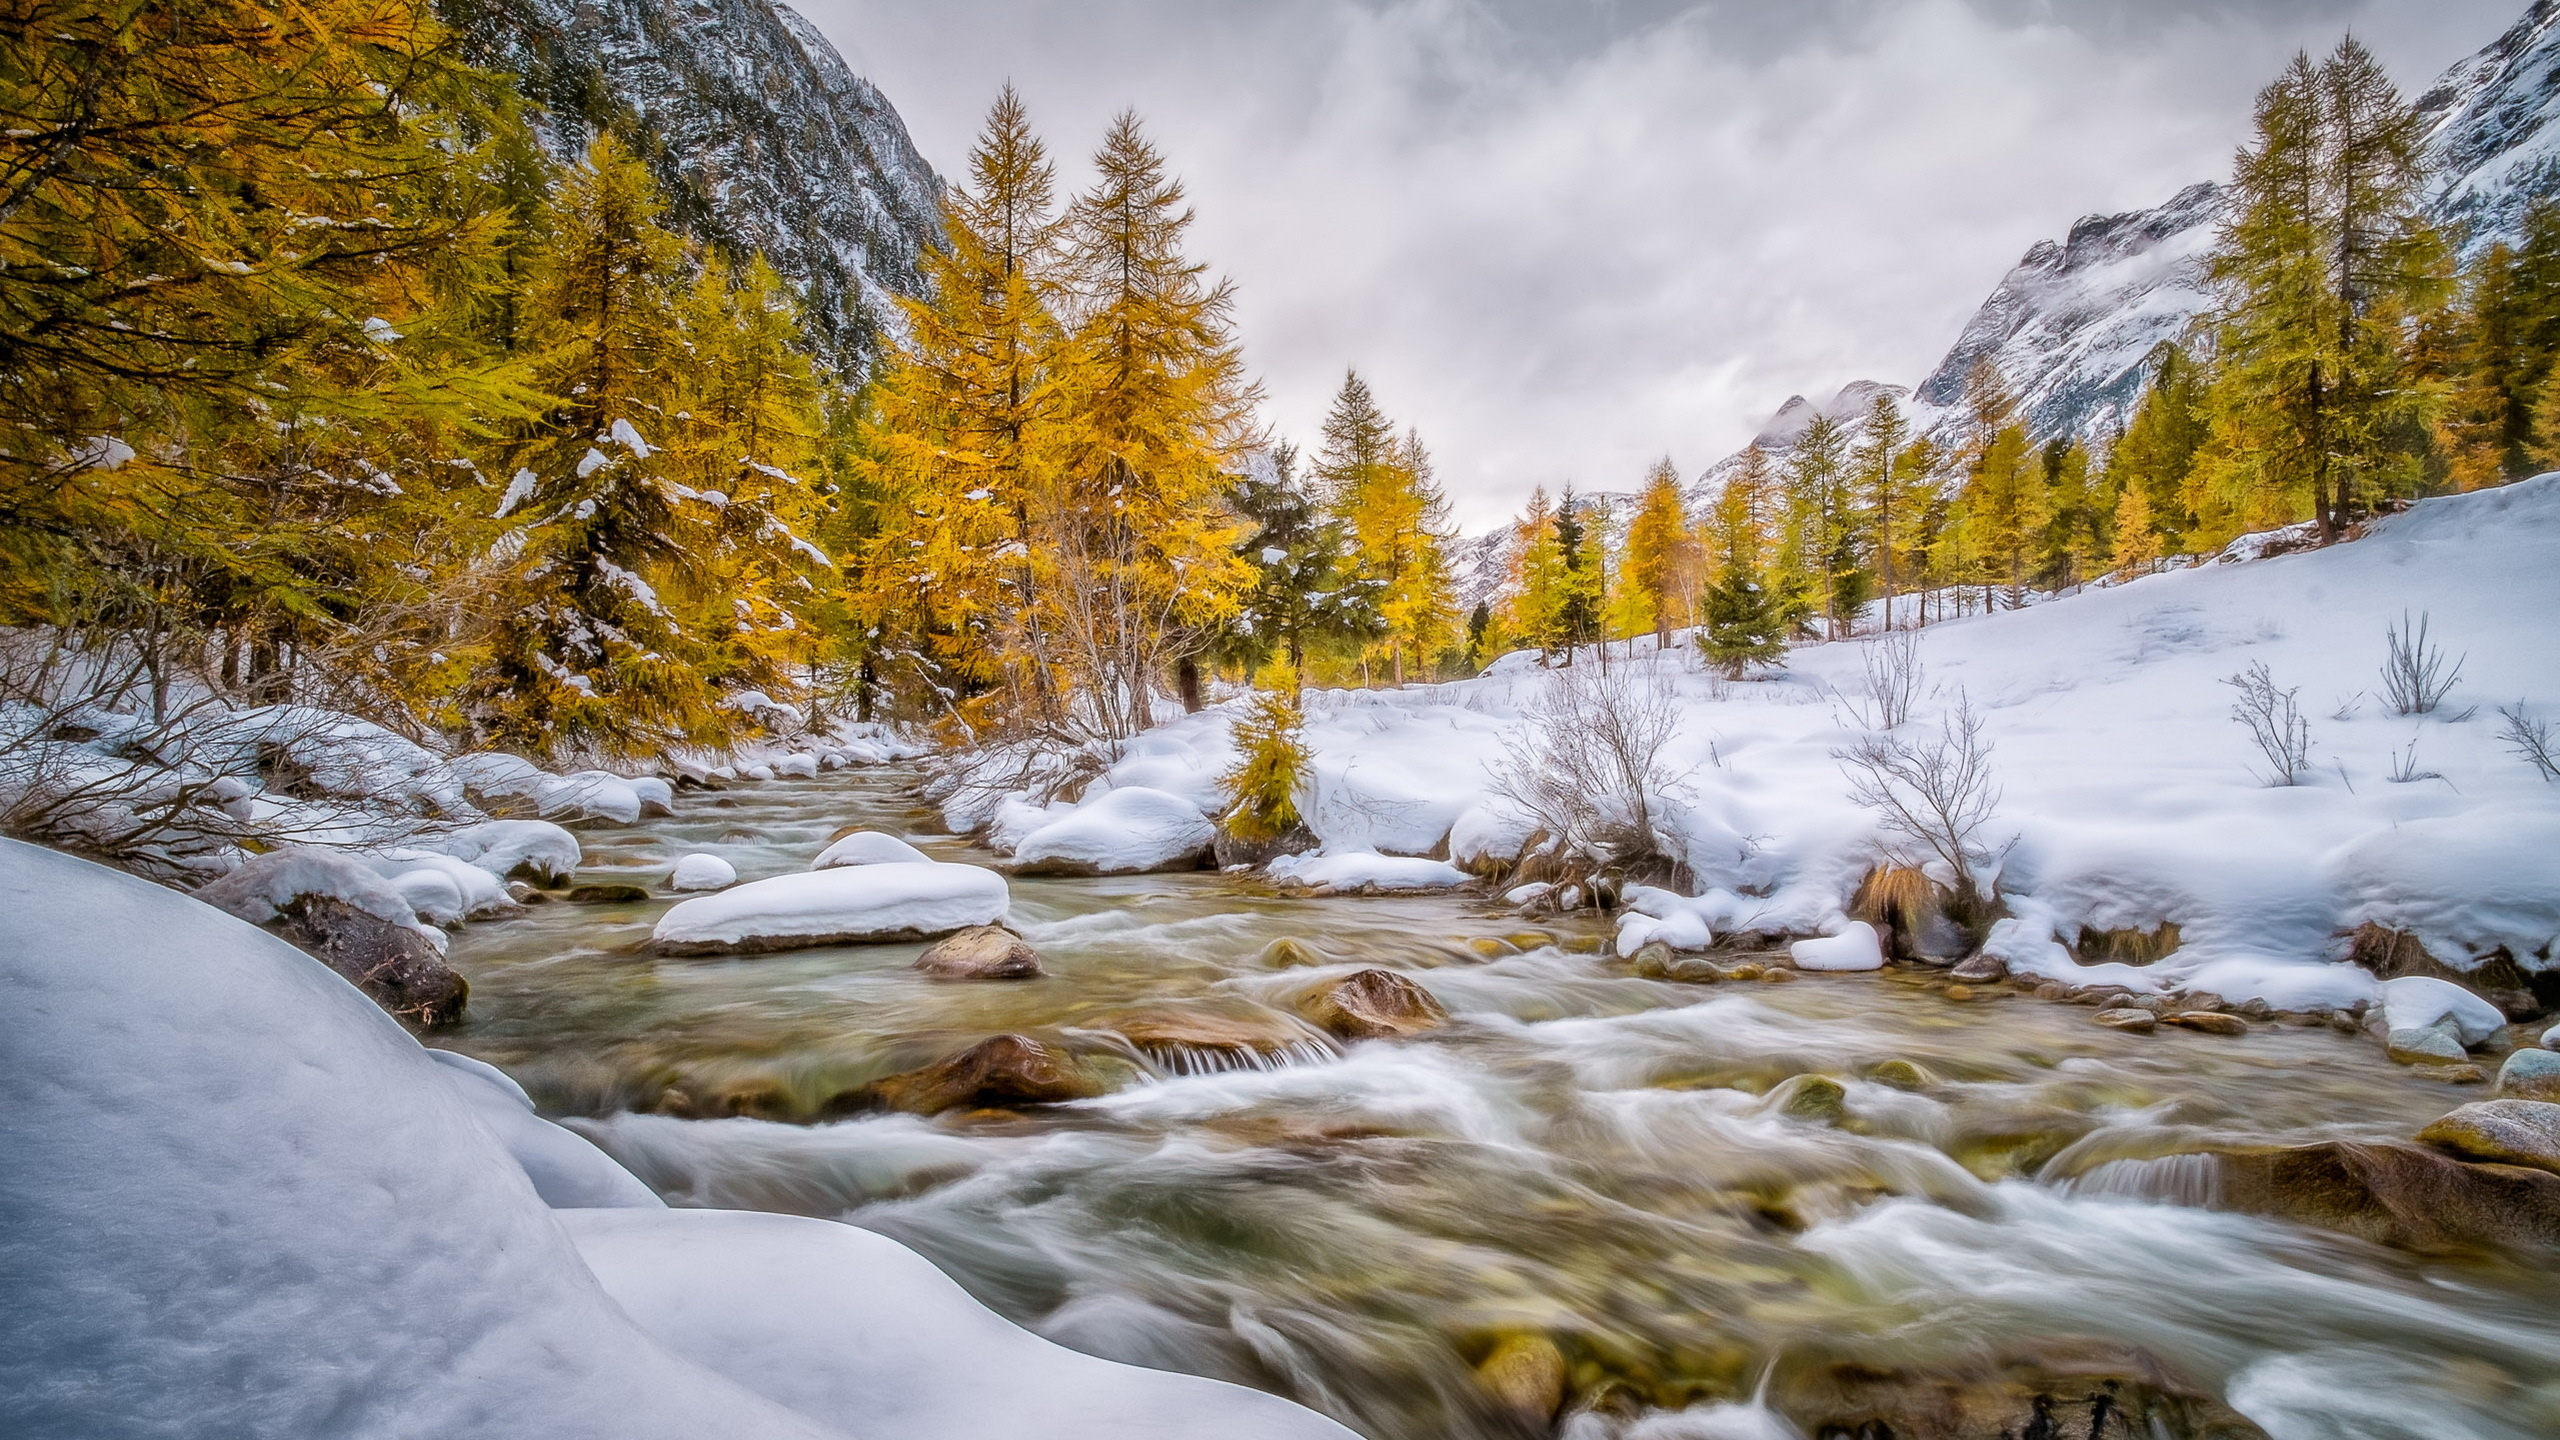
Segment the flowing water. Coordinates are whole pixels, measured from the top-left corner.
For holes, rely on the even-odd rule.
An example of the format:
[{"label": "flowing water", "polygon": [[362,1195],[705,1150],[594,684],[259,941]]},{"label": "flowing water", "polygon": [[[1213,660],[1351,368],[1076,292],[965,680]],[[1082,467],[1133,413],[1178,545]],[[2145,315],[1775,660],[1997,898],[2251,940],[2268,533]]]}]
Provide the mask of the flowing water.
[{"label": "flowing water", "polygon": [[[2182,1138],[2402,1138],[2466,1097],[2387,1064],[2370,1041],[2325,1030],[2260,1027],[2246,1038],[2106,1032],[2083,1010],[1997,991],[1961,1002],[1933,978],[1892,973],[1694,986],[1633,979],[1586,922],[1535,926],[1466,898],[1279,898],[1218,874],[1015,881],[1013,917],[1051,971],[1034,982],[934,982],[906,968],[921,946],[842,947],[726,960],[654,958],[640,948],[666,901],[536,907],[528,918],[468,928],[453,949],[473,988],[468,1023],[439,1042],[495,1062],[674,1202],[839,1217],[911,1244],[1008,1317],[1084,1351],[1276,1389],[1381,1440],[1532,1435],[1473,1368],[1508,1337],[1545,1336],[1566,1358],[1576,1437],[1795,1435],[1751,1398],[1769,1377],[1845,1362],[1892,1375],[1957,1373],[1991,1358],[2136,1346],[2286,1440],[2560,1436],[2560,1272],[2513,1260],[2424,1258],[2216,1208],[2213,1161],[2147,1158]],[[587,833],[588,879],[658,883],[675,856],[698,849],[730,858],[744,879],[799,869],[840,825],[905,832],[940,859],[973,858],[911,799],[912,774],[893,768],[679,798],[676,818]],[[1035,1035],[1090,1057],[1120,1088],[1079,1104],[935,1117],[846,1112],[863,1085],[1008,1031]],[[1119,1039],[1130,1016],[1217,1015],[1275,1026],[1314,985],[1367,965],[1406,972],[1442,1002],[1453,1023],[1421,1038],[1338,1046],[1308,1029],[1267,1055]]]}]

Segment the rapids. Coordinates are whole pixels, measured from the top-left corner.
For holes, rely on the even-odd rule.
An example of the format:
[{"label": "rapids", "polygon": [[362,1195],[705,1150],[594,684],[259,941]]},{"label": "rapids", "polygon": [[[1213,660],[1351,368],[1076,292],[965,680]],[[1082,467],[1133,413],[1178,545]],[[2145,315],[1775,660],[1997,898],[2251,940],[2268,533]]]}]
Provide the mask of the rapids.
[{"label": "rapids", "polygon": [[[906,969],[921,946],[844,947],[721,960],[653,958],[640,947],[668,902],[537,906],[526,918],[465,929],[451,951],[473,986],[466,1023],[435,1041],[500,1065],[673,1202],[836,1217],[901,1239],[1020,1324],[1093,1354],[1273,1388],[1381,1440],[1530,1435],[1473,1369],[1506,1337],[1547,1336],[1567,1358],[1575,1440],[1797,1435],[1753,1398],[1768,1376],[1809,1361],[1917,1373],[2069,1340],[2140,1347],[2284,1440],[2560,1435],[2560,1271],[2406,1255],[2337,1235],[2217,1210],[2211,1162],[2146,1158],[2181,1137],[2402,1138],[2471,1095],[2388,1065],[2372,1042],[2322,1029],[2262,1028],[2246,1038],[2101,1030],[2084,1010],[2000,991],[1962,1003],[1929,978],[1890,972],[1695,986],[1631,978],[1595,922],[1534,925],[1465,897],[1286,899],[1207,873],[1014,882],[1014,919],[1052,972],[1034,982],[934,982]],[[912,772],[888,768],[679,797],[674,818],[587,831],[584,881],[659,884],[681,854],[717,853],[747,879],[799,869],[844,824],[901,832],[940,859],[973,858],[912,800]],[[1312,1033],[1265,1057],[1122,1041],[1115,1019],[1167,1007],[1270,1018],[1320,980],[1372,965],[1408,973],[1452,1014],[1450,1027],[1412,1040],[1337,1045]],[[1017,1113],[843,1114],[837,1096],[1010,1030],[1097,1056],[1122,1082],[1102,1099]],[[2064,1182],[2035,1177],[2063,1151],[2094,1159]]]}]

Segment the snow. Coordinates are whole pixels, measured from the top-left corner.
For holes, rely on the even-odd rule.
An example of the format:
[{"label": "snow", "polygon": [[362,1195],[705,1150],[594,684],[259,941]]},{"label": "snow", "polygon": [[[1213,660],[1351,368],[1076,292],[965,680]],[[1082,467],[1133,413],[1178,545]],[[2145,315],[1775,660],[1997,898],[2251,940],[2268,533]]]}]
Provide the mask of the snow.
[{"label": "snow", "polygon": [[1884,961],[1880,939],[1873,925],[1863,921],[1853,921],[1835,936],[1796,940],[1790,947],[1790,958],[1795,968],[1812,971],[1862,971],[1882,968]]},{"label": "snow", "polygon": [[[282,911],[307,896],[329,897],[382,920],[434,936],[440,946],[443,936],[422,919],[409,895],[362,860],[339,852],[303,846],[287,846],[246,858],[236,869],[204,886],[196,896],[206,904],[253,925],[275,922]],[[459,913],[463,899],[451,881],[439,875],[450,908]]]},{"label": "snow", "polygon": [[513,474],[492,518],[504,519],[534,497],[538,484],[538,478],[530,469],[519,468]]},{"label": "snow", "polygon": [[1064,869],[1108,874],[1152,871],[1193,861],[1214,839],[1214,827],[1197,803],[1183,796],[1144,786],[1113,789],[1026,834],[1014,851],[1014,860],[1028,868]]},{"label": "snow", "polygon": [[1449,888],[1469,883],[1473,876],[1444,861],[1423,858],[1382,856],[1372,851],[1348,851],[1278,857],[1267,867],[1271,879],[1331,890],[1420,890]]},{"label": "snow", "polygon": [[[518,912],[499,877],[453,856],[425,849],[405,847],[356,858],[390,882],[409,900],[419,919],[441,926],[457,925],[467,919],[484,919]],[[432,897],[439,908],[431,914],[420,897]]]},{"label": "snow", "polygon": [[544,781],[534,794],[537,807],[544,817],[574,820],[603,819],[622,824],[635,823],[643,811],[640,794],[623,777],[601,770],[586,770]]},{"label": "snow", "polygon": [[[2496,707],[2523,699],[2539,715],[2560,710],[2560,654],[2547,629],[2560,604],[2560,475],[2419,503],[2346,544],[2164,572],[1920,631],[1923,698],[1903,737],[1926,737],[1962,694],[1981,717],[2002,796],[1982,838],[1981,875],[2007,908],[1986,949],[2020,972],[2149,992],[2197,990],[2289,1008],[2337,1008],[2379,995],[2379,981],[2344,960],[2349,934],[2366,922],[2411,932],[2439,962],[2464,971],[2503,953],[2530,971],[2560,965],[2560,792],[2501,742]],[[1706,674],[1686,644],[1657,652],[1648,638],[1615,649],[1610,661],[1673,689],[1680,719],[1666,750],[1665,825],[1699,895],[1628,893],[1621,953],[1656,937],[1681,947],[1738,932],[1837,937],[1861,878],[1883,859],[1926,860],[1852,801],[1837,753],[1866,733],[1855,713],[1865,641],[1795,646],[1782,673],[1734,684]],[[1504,657],[1476,679],[1390,691],[1311,691],[1303,698],[1312,776],[1302,809],[1324,855],[1447,853],[1459,862],[1513,855],[1533,827],[1495,786],[1551,672],[1526,653]],[[1132,787],[1214,807],[1238,703],[1171,720],[1121,748],[1075,804],[1044,804],[1030,792],[979,799],[945,816],[1000,848],[1047,853],[1063,835],[1124,836],[1114,817]],[[2224,681],[2255,661],[2300,693],[2314,748],[2305,784],[2266,787]],[[2396,716],[2378,699],[2385,630],[2407,611],[2428,611],[2432,636],[2465,665],[2457,689],[2435,715]],[[2082,930],[2151,929],[2176,923],[2182,946],[2153,965],[2081,965],[2071,950]],[[2391,776],[2413,744],[2420,767],[2443,777],[2396,784]]]},{"label": "snow", "polygon": [[[1714,933],[1709,905],[1656,886],[1633,886],[1624,893],[1615,949],[1621,956],[1631,956],[1644,945],[1657,940],[1678,951],[1701,951],[1712,945]],[[1546,888],[1537,888],[1534,893],[1512,903],[1525,905],[1545,896]]]},{"label": "snow", "polygon": [[669,888],[679,891],[699,891],[723,889],[737,882],[737,872],[730,862],[718,856],[695,852],[682,857],[674,867],[669,879]]},{"label": "snow", "polygon": [[1000,920],[1010,905],[1009,889],[1001,874],[969,865],[906,862],[845,866],[768,878],[677,903],[660,919],[652,938],[661,951],[740,951],[929,937]]},{"label": "snow", "polygon": [[[623,1310],[671,1350],[792,1409],[873,1440],[1012,1440],[1024,1434],[1178,1440],[1213,1432],[1225,1440],[1347,1440],[1352,1432],[1283,1400],[1217,1381],[1151,1370],[1079,1354],[1018,1329],[979,1304],[925,1260],[885,1237],[841,1224],[795,1216],[696,1210],[599,1210],[562,1216],[585,1259]],[[967,1383],[935,1382],[962,1365]]]},{"label": "snow", "polygon": [[205,1435],[396,1435],[434,1440],[534,1434],[566,1440],[903,1440],[1011,1436],[1030,1418],[1057,1440],[1221,1434],[1243,1440],[1344,1440],[1351,1432],[1274,1396],[1079,1355],[1009,1325],[894,1240],[826,1220],[669,1207],[590,1142],[537,1116],[520,1085],[481,1061],[422,1047],[351,985],[287,945],[190,898],[67,856],[0,839],[0,988],[10,1041],[0,1052],[0,1354],[0,1384],[11,1434],[176,1440]]},{"label": "snow", "polygon": [[609,438],[622,445],[638,458],[646,459],[653,453],[652,448],[642,437],[639,432],[627,418],[616,418],[609,428]]},{"label": "snow", "polygon": [[838,839],[826,847],[811,863],[810,870],[892,863],[930,863],[930,858],[917,848],[898,838],[879,831],[857,830]]},{"label": "snow", "polygon": [[542,783],[551,777],[537,765],[521,757],[501,752],[473,752],[452,758],[447,767],[461,779],[468,792],[483,799],[529,798],[537,794]]},{"label": "snow", "polygon": [[412,844],[458,858],[502,879],[525,869],[537,879],[548,881],[566,880],[584,859],[581,847],[574,834],[554,823],[535,820],[493,820],[416,838]]},{"label": "snow", "polygon": [[2406,976],[2383,982],[2381,992],[2386,1024],[2391,1031],[2422,1030],[2450,1016],[2465,1047],[2479,1046],[2503,1029],[2507,1022],[2503,1012],[2459,986],[2445,980],[2423,976]]}]

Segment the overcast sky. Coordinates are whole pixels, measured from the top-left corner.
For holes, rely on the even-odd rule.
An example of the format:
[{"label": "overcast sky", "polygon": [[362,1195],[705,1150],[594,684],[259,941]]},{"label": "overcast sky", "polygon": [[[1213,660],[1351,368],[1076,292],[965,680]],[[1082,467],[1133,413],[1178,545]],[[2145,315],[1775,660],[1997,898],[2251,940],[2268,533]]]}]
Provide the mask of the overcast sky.
[{"label": "overcast sky", "polygon": [[1479,530],[1518,506],[1533,485],[1629,489],[1658,454],[1692,473],[1737,448],[1790,393],[1825,395],[1852,378],[1916,383],[2020,252],[2086,214],[2150,207],[2196,179],[2224,176],[2256,90],[2296,48],[2325,49],[2352,27],[2412,93],[2516,19],[2519,0],[1670,0],[794,0],[897,106],[927,159],[956,179],[990,100],[1010,77],[1072,185],[1112,113],[1133,106],[1192,193],[1196,255],[1237,282],[1241,332],[1280,435],[1311,438],[1346,365],[1359,368],[1392,416],[1421,428],[1462,525]]}]

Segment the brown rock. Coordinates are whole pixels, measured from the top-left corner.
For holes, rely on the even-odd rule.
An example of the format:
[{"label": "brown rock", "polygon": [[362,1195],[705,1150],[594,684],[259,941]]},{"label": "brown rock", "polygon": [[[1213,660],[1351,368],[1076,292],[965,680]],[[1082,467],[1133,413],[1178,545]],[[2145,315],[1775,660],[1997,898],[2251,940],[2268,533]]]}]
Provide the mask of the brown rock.
[{"label": "brown rock", "polygon": [[2560,1246],[2560,1175],[2513,1165],[2466,1163],[2428,1145],[2332,1141],[2299,1146],[2225,1152],[2221,1169],[2223,1206],[2353,1234],[2378,1243],[2419,1250]]},{"label": "brown rock", "polygon": [[2513,1019],[2526,1019],[2542,1014],[2544,1009],[2533,989],[2532,980],[2503,948],[2466,969],[2457,969],[2430,955],[2415,935],[2368,922],[2353,933],[2349,959],[2384,980],[2417,974],[2447,980],[2478,993]]},{"label": "brown rock", "polygon": [[984,925],[961,930],[934,943],[919,955],[913,967],[941,979],[1036,979],[1045,974],[1038,953],[1020,937],[998,925]]},{"label": "brown rock", "polygon": [[651,898],[645,888],[637,885],[613,883],[579,885],[569,891],[565,898],[572,904],[609,904],[642,902]]},{"label": "brown rock", "polygon": [[1969,983],[1993,983],[2005,978],[2007,973],[2005,963],[1990,956],[1977,955],[1959,963],[1949,972],[1952,979]]},{"label": "brown rock", "polygon": [[2037,999],[2049,1001],[2063,1000],[2070,996],[2071,988],[2058,982],[2047,982],[2037,985],[2032,992]]},{"label": "brown rock", "polygon": [[1262,1067],[1293,1049],[1323,1043],[1292,1018],[1270,1010],[1162,1006],[1134,1012],[1102,1022],[1102,1028],[1115,1030],[1159,1063],[1181,1073]]},{"label": "brown rock", "polygon": [[2160,1022],[2202,1033],[2230,1036],[2243,1036],[2249,1033],[2250,1027],[2247,1021],[2238,1016],[2212,1011],[2188,1010],[2173,1013],[2160,1017]]},{"label": "brown rock", "polygon": [[1897,1089],[1914,1092],[1922,1091],[1937,1082],[1937,1077],[1924,1067],[1913,1061],[1902,1058],[1892,1058],[1870,1067],[1864,1072],[1867,1079]]},{"label": "brown rock", "polygon": [[2488,1078],[2487,1072],[2477,1065],[2469,1063],[2418,1063],[2410,1066],[2410,1072],[2419,1078],[2456,1085],[2484,1084]]},{"label": "brown rock", "polygon": [[2507,1057],[2498,1074],[2498,1092],[2501,1097],[2533,1101],[2560,1102],[2560,1054],[2548,1049],[2517,1049]]},{"label": "brown rock", "polygon": [[1785,966],[1773,965],[1764,968],[1756,978],[1763,983],[1787,983],[1798,979],[1798,972]]},{"label": "brown rock", "polygon": [[2416,1138],[2467,1160],[2528,1167],[2560,1174],[2560,1104],[2518,1099],[2500,1099],[2463,1105],[2424,1128]]},{"label": "brown rock", "polygon": [[2095,1023],[2108,1028],[2131,1033],[2148,1033],[2155,1029],[2160,1020],[2150,1010],[2138,1008],[2111,1008],[2098,1011],[2093,1017]]},{"label": "brown rock", "polygon": [[1259,964],[1272,968],[1309,967],[1332,963],[1329,958],[1303,941],[1293,937],[1282,937],[1268,943],[1258,955]]},{"label": "brown rock", "polygon": [[458,1021],[467,1000],[468,982],[447,964],[430,939],[419,931],[392,923],[331,897],[314,894],[298,898],[277,920],[278,933],[355,984],[386,1011],[413,1027],[432,1028]]},{"label": "brown rock", "polygon": [[1000,1034],[933,1065],[876,1081],[870,1088],[870,1099],[883,1108],[930,1116],[961,1106],[1007,1107],[1091,1098],[1104,1088],[1067,1055],[1039,1041],[1017,1034]]},{"label": "brown rock", "polygon": [[1344,1039],[1397,1038],[1440,1027],[1448,1022],[1446,1012],[1426,990],[1406,977],[1386,969],[1364,969],[1328,985],[1308,999],[1305,1010],[1309,1019]]},{"label": "brown rock", "polygon": [[2174,1435],[2191,1440],[2265,1440],[2265,1432],[2223,1404],[2208,1388],[2188,1381],[2145,1352],[2105,1341],[2063,1339],[1990,1360],[1900,1371],[1853,1363],[1791,1368],[1775,1384],[1771,1403],[1811,1435],[1902,1440],[2009,1440],[2013,1437],[2106,1437]]},{"label": "brown rock", "polygon": [[1546,1336],[1533,1334],[1505,1336],[1474,1370],[1480,1382],[1505,1409],[1542,1433],[1552,1422],[1563,1400],[1568,1365],[1560,1348]]}]

